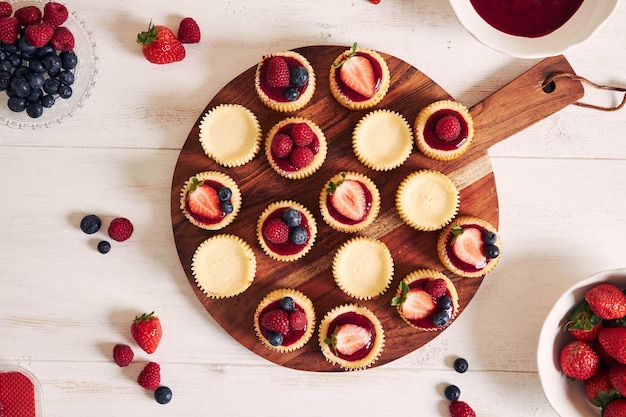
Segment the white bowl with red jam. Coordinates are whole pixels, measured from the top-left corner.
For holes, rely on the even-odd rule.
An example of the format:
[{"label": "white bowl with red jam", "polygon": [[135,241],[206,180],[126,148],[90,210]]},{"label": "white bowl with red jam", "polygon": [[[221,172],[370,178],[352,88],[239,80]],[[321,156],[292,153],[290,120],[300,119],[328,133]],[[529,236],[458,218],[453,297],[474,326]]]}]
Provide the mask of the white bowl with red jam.
[{"label": "white bowl with red jam", "polygon": [[449,0],[451,6],[460,22],[470,34],[483,44],[497,51],[514,57],[532,59],[559,55],[582,43],[592,36],[598,29],[612,14],[618,4],[618,0],[517,0],[513,1],[491,0]]},{"label": "white bowl with red jam", "polygon": [[561,417],[601,417],[601,409],[590,402],[587,397],[582,382],[569,379],[560,369],[559,360],[559,353],[566,344],[574,339],[564,327],[573,308],[584,298],[584,294],[590,289],[602,283],[611,283],[622,289],[626,289],[626,269],[619,269],[599,272],[575,284],[564,292],[555,303],[545,321],[539,337],[537,358],[538,372],[545,396],[552,407]]}]

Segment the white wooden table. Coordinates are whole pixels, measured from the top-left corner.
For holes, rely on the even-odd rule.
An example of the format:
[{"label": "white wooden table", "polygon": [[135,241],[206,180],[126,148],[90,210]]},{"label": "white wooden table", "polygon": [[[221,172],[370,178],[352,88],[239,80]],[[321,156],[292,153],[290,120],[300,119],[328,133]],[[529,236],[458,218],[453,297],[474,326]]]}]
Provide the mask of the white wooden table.
[{"label": "white wooden table", "polygon": [[[544,317],[564,289],[596,271],[624,267],[626,216],[626,111],[606,113],[571,106],[493,147],[490,154],[498,188],[503,256],[499,265],[487,278],[465,312],[432,343],[390,364],[356,373],[311,373],[282,368],[248,351],[220,328],[195,297],[180,264],[173,239],[170,216],[170,186],[176,159],[189,131],[210,99],[230,80],[259,61],[263,54],[310,45],[361,45],[389,53],[417,67],[464,104],[472,106],[538,62],[507,57],[482,46],[460,26],[446,1],[386,0],[375,6],[364,0],[339,1],[219,0],[166,2],[68,0],[67,5],[78,12],[95,34],[100,67],[96,88],[84,108],[55,128],[27,131],[0,126],[0,364],[22,366],[36,375],[43,387],[45,413],[49,416],[269,416],[291,414],[303,417],[336,414],[360,416],[400,415],[447,416],[443,387],[454,382],[479,416],[557,416],[544,397],[537,374],[536,345]],[[612,18],[588,42],[565,54],[577,73],[601,84],[626,85],[626,4],[621,2]],[[184,16],[193,16],[202,27],[202,43],[187,47],[187,59],[174,65],[156,66],[145,61],[134,38],[150,21],[175,27]],[[149,357],[136,349],[136,361],[128,368],[118,368],[110,358],[113,344],[131,342],[128,328],[135,314],[155,310],[161,319],[165,335],[157,352]],[[94,249],[98,238],[81,233],[78,224],[82,215],[94,212],[106,221],[120,215],[132,219],[136,230],[132,238],[103,256]],[[174,400],[162,407],[134,381],[143,361],[150,359],[161,363],[163,383],[174,389]],[[451,363],[458,355],[469,359],[470,371],[456,374]],[[589,92],[595,100],[613,103],[616,97]]]}]

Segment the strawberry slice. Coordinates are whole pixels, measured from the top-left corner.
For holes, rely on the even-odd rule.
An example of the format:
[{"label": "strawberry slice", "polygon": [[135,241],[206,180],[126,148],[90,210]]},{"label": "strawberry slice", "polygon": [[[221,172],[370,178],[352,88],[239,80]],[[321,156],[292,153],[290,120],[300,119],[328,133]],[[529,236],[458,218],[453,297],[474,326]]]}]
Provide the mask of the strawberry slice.
[{"label": "strawberry slice", "polygon": [[219,219],[222,215],[219,197],[216,191],[211,186],[204,184],[199,184],[188,196],[189,209],[197,215],[211,219]]},{"label": "strawberry slice", "polygon": [[463,228],[462,233],[457,234],[452,245],[452,250],[457,257],[463,262],[478,268],[484,267],[488,261],[483,250],[484,244],[481,231],[477,228],[473,227],[466,227],[468,228]]},{"label": "strawberry slice", "polygon": [[330,198],[331,203],[338,212],[349,219],[357,221],[361,220],[367,215],[367,204],[365,192],[359,182],[354,180],[345,180],[336,188]]},{"label": "strawberry slice", "polygon": [[372,337],[370,331],[360,326],[353,324],[342,324],[336,331],[336,350],[343,355],[351,355],[370,344]]},{"label": "strawberry slice", "polygon": [[402,315],[409,320],[415,320],[424,318],[432,314],[436,308],[436,304],[432,296],[425,291],[420,289],[411,289],[407,294],[405,300],[402,305]]},{"label": "strawberry slice", "polygon": [[354,91],[367,98],[370,98],[374,96],[376,89],[376,85],[373,67],[368,59],[362,56],[355,55],[342,64],[339,74],[341,79],[345,85]]}]

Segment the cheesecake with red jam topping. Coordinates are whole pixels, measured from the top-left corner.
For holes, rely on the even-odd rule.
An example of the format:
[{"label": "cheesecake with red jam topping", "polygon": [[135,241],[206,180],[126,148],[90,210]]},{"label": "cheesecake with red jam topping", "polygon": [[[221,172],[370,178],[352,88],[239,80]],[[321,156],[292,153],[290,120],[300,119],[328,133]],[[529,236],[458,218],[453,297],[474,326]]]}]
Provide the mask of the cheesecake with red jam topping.
[{"label": "cheesecake with red jam topping", "polygon": [[309,297],[297,290],[288,288],[282,288],[273,291],[266,295],[257,306],[254,316],[254,326],[257,337],[269,349],[280,352],[289,352],[303,347],[311,338],[314,332],[316,323],[316,317],[313,304]]},{"label": "cheesecake with red jam topping", "polygon": [[327,142],[324,134],[320,127],[310,120],[300,117],[288,117],[275,124],[268,132],[265,145],[265,153],[270,166],[280,175],[289,179],[300,179],[308,177],[317,171],[326,159],[327,149]]},{"label": "cheesecake with red jam topping", "polygon": [[420,110],[414,124],[414,131],[416,144],[419,150],[426,156],[436,160],[445,161],[456,159],[466,152],[472,142],[474,134],[473,120],[467,108],[458,102],[450,100],[442,100],[433,103]]},{"label": "cheesecake with red jam topping", "polygon": [[372,50],[359,47],[354,43],[351,49],[347,50],[337,57],[331,66],[329,78],[330,88],[333,97],[343,106],[351,110],[357,110],[370,108],[380,103],[387,93],[390,83],[390,73],[386,62],[380,54]]},{"label": "cheesecake with red jam topping", "polygon": [[270,204],[262,213],[258,220],[257,227],[257,237],[262,249],[270,258],[285,262],[290,262],[299,259],[308,253],[314,244],[317,233],[316,221],[308,209],[298,202],[286,200]]},{"label": "cheesecake with red jam topping", "polygon": [[181,192],[180,207],[185,217],[194,225],[206,230],[218,230],[222,229],[234,221],[241,207],[242,197],[239,188],[234,180],[226,174],[215,171],[206,171],[197,174],[186,181]]},{"label": "cheesecake with red jam topping", "polygon": [[255,74],[255,89],[262,102],[271,109],[281,112],[292,112],[303,108],[312,99],[316,85],[316,80],[314,70],[307,59],[301,54],[291,51],[285,51],[267,55],[258,63]]},{"label": "cheesecake with red jam topping", "polygon": [[319,330],[319,342],[322,353],[327,361],[349,371],[364,369],[376,362],[383,350],[385,341],[383,327],[379,320],[372,311],[365,307],[354,304],[344,304],[334,308],[326,314],[320,323]]},{"label": "cheesecake with red jam topping", "polygon": [[425,331],[436,331],[444,328],[452,322],[458,313],[459,306],[458,299],[458,294],[454,285],[450,279],[441,272],[428,269],[419,269],[408,274],[400,283],[395,296],[392,300],[392,305],[396,307],[401,318],[408,324],[417,329]]},{"label": "cheesecake with red jam topping", "polygon": [[320,194],[320,212],[325,222],[335,230],[348,233],[354,233],[362,230],[374,222],[380,210],[380,193],[374,182],[368,177],[362,174],[354,172],[342,172],[332,177],[324,186]]},{"label": "cheesecake with red jam topping", "polygon": [[437,252],[440,260],[447,269],[457,275],[465,277],[480,277],[494,269],[500,258],[500,239],[494,226],[482,219],[470,216],[463,216],[457,218],[440,232],[437,244]]}]

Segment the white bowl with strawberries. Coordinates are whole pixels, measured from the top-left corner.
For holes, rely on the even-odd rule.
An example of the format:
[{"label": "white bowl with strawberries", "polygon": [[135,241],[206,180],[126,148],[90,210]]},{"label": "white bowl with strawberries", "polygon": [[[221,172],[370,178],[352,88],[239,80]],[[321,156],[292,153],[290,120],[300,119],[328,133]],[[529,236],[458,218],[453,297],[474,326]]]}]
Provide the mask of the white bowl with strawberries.
[{"label": "white bowl with strawberries", "polygon": [[572,286],[558,299],[545,321],[539,338],[537,363],[539,375],[545,395],[555,411],[562,417],[605,417],[626,416],[626,293],[626,268],[600,272]]}]

